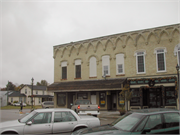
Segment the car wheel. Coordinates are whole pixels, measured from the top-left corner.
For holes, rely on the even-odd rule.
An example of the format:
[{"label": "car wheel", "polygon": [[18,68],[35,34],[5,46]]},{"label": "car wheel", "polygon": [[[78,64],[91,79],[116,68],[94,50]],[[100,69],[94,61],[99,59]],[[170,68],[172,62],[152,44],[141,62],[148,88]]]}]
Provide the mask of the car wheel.
[{"label": "car wheel", "polygon": [[88,127],[78,127],[73,130],[75,131],[79,130],[85,128],[86,128]]},{"label": "car wheel", "polygon": [[9,132],[0,133],[3,134],[19,134],[15,132],[7,131]]},{"label": "car wheel", "polygon": [[92,115],[95,117],[97,117],[97,115]]}]

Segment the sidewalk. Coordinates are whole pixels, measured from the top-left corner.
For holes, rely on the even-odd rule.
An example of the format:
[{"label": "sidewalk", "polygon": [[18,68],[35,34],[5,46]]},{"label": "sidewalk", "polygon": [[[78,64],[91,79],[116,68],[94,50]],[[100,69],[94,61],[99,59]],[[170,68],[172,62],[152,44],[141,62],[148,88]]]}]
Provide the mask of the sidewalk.
[{"label": "sidewalk", "polygon": [[99,113],[98,118],[112,118],[116,119],[120,117],[120,113],[117,111],[100,111],[100,115]]}]

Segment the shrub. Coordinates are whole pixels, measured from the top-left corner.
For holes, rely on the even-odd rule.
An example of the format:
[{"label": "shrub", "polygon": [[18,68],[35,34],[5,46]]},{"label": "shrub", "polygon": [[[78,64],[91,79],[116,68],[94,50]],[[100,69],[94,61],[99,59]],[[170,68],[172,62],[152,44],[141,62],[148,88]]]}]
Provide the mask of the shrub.
[{"label": "shrub", "polygon": [[14,101],[13,103],[18,103],[18,101]]}]

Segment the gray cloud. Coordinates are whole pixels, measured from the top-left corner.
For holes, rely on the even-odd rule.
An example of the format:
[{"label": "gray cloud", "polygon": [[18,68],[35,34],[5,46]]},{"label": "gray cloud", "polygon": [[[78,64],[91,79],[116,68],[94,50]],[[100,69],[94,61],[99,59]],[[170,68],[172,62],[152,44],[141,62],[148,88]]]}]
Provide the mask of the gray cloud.
[{"label": "gray cloud", "polygon": [[80,1],[57,1],[52,2],[40,0],[38,2],[34,1],[19,1],[13,2],[12,0],[8,2],[3,0],[1,3],[2,10],[1,11],[2,19],[1,23],[2,37],[1,66],[0,75],[1,73],[0,87],[5,87],[8,80],[14,83],[23,84],[31,84],[31,78],[34,77],[35,83],[44,79],[51,83],[53,83],[54,74],[53,47],[55,45],[97,37],[119,33],[167,25],[179,23],[178,14],[180,10],[178,8],[179,4],[177,0],[171,1],[154,0],[142,1],[113,1],[92,1],[94,0],[84,2]]}]

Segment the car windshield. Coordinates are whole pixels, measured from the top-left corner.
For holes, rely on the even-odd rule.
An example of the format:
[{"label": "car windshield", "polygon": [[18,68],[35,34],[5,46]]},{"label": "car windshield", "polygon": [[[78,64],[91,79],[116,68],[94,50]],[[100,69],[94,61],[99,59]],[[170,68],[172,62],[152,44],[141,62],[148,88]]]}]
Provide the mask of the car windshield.
[{"label": "car windshield", "polygon": [[33,116],[38,112],[34,111],[30,113],[24,117],[19,120],[19,122],[24,123],[25,123]]},{"label": "car windshield", "polygon": [[127,114],[125,115],[124,115],[112,123],[111,125],[118,129],[126,131],[130,131],[140,120],[144,118],[144,116],[139,114]]}]

